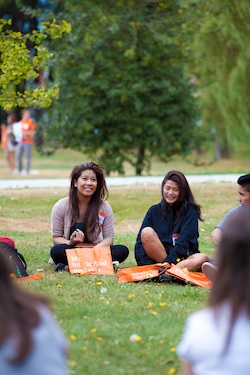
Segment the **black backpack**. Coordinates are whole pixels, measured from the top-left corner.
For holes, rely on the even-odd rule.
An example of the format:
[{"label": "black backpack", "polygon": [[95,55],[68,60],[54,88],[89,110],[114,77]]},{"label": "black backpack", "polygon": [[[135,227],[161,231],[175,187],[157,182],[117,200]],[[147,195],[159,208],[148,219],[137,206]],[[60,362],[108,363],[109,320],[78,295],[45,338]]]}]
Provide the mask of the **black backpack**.
[{"label": "black backpack", "polygon": [[3,251],[8,254],[9,260],[12,266],[13,271],[12,271],[16,276],[18,278],[22,277],[29,276],[29,275],[26,270],[27,266],[26,262],[22,254],[20,254],[16,248],[8,243],[0,241],[0,251]]}]

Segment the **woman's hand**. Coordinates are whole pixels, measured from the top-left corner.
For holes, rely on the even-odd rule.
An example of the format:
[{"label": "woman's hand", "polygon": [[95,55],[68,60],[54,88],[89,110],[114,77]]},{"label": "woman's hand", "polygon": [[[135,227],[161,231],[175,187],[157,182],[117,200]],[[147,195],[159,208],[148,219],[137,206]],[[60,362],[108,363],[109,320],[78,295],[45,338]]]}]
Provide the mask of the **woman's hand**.
[{"label": "woman's hand", "polygon": [[75,246],[77,243],[84,242],[84,238],[85,236],[83,232],[79,229],[77,229],[71,234],[69,244],[71,246]]}]

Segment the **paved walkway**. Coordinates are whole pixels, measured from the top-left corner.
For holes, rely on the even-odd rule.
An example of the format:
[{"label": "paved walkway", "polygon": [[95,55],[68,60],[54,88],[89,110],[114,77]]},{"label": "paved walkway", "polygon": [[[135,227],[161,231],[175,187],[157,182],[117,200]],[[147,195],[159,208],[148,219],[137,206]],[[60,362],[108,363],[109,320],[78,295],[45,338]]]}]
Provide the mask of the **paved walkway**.
[{"label": "paved walkway", "polygon": [[[66,187],[70,187],[70,181],[68,178],[64,178],[50,179],[46,178],[42,179],[20,179],[0,180],[0,189],[32,188]],[[164,176],[133,176],[129,177],[107,177],[106,180],[108,186],[121,186],[139,184],[143,185],[152,184],[161,184]],[[189,183],[214,182],[236,182],[238,178],[241,174],[220,174],[216,175],[186,175],[187,179]]]}]

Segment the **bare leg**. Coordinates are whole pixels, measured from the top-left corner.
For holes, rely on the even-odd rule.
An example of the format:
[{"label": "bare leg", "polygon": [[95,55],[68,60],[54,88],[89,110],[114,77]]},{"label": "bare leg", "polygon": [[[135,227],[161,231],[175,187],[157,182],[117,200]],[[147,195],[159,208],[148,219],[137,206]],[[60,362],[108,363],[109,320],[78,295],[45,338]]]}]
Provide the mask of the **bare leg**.
[{"label": "bare leg", "polygon": [[141,233],[141,237],[142,243],[146,253],[150,258],[156,262],[163,262],[163,260],[167,257],[167,253],[157,234],[152,227],[146,227],[142,229]]},{"label": "bare leg", "polygon": [[196,253],[186,258],[188,259],[183,260],[176,264],[176,267],[183,269],[183,268],[187,268],[189,272],[190,271],[194,271],[199,270],[204,262],[208,262],[209,261],[209,257],[206,254],[202,253]]}]

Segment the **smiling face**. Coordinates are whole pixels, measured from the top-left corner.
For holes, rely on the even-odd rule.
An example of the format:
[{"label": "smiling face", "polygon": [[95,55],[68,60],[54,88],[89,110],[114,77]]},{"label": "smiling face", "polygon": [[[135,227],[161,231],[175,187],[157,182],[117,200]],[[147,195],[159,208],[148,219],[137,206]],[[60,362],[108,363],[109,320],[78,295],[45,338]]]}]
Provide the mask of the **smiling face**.
[{"label": "smiling face", "polygon": [[79,197],[83,196],[86,197],[91,197],[95,192],[97,188],[97,180],[95,172],[92,170],[87,169],[82,172],[79,178],[75,181],[74,185],[77,189],[78,198]]},{"label": "smiling face", "polygon": [[241,205],[245,206],[246,205],[250,205],[250,192],[246,190],[243,186],[239,185],[238,186],[238,192],[239,196],[238,197],[238,201]]},{"label": "smiling face", "polygon": [[179,187],[177,183],[171,180],[167,180],[164,186],[163,187],[163,199],[171,206],[177,202],[179,200],[180,196],[180,191]]}]

